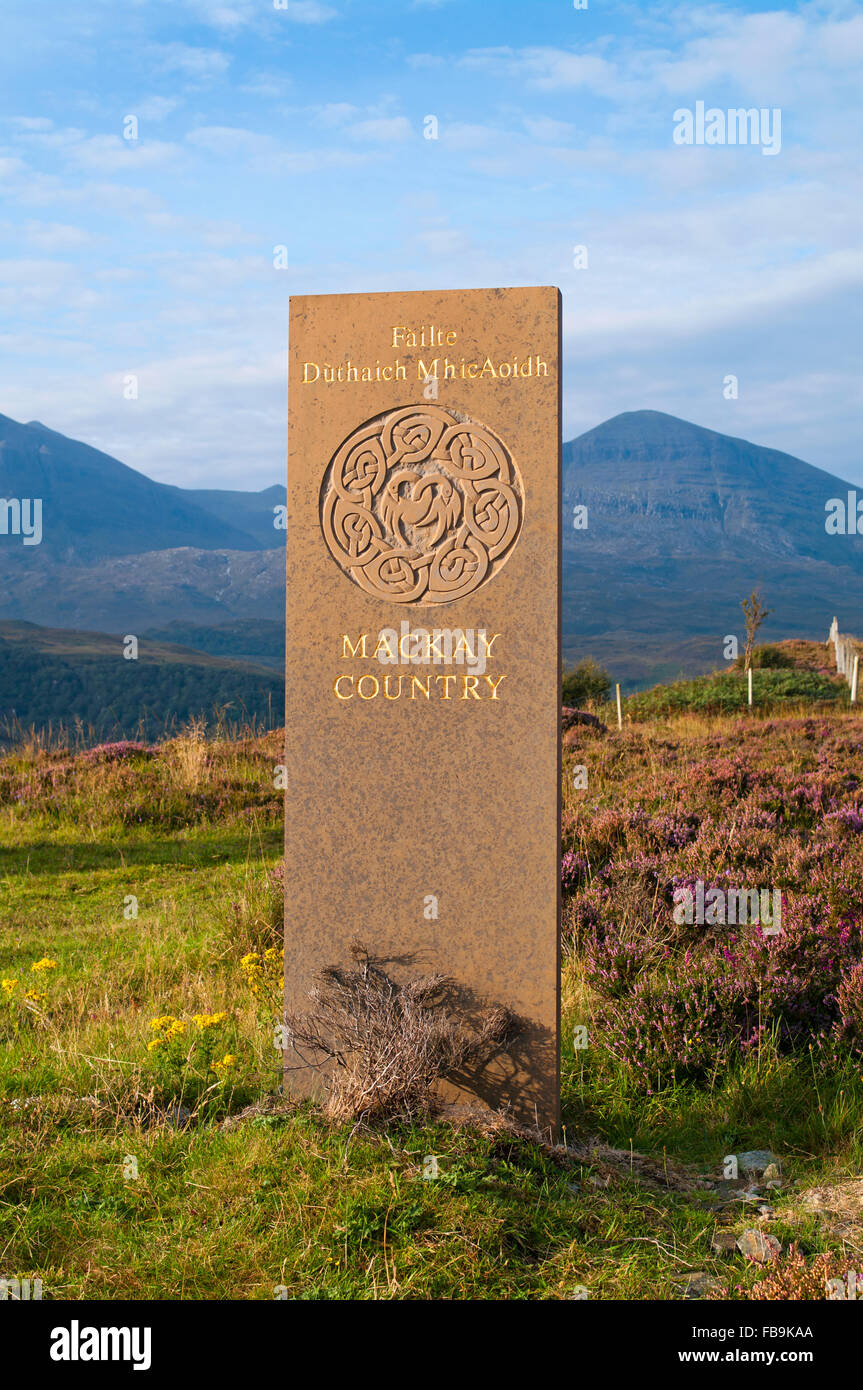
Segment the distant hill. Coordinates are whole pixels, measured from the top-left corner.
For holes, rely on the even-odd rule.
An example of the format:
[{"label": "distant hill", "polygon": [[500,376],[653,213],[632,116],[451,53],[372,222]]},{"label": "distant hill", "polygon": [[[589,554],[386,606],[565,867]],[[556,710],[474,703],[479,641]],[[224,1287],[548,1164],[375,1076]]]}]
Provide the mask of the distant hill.
[{"label": "distant hill", "polygon": [[244,551],[198,549],[189,547],[107,557],[79,563],[32,560],[34,548],[22,555],[20,542],[13,560],[0,537],[0,619],[24,618],[47,626],[141,634],[145,629],[163,626],[174,621],[209,627],[238,618],[263,618],[284,623],[285,595],[285,562],[284,549]]},{"label": "distant hill", "polygon": [[[791,456],[712,431],[657,411],[624,413],[564,445],[564,538],[563,613],[564,647],[570,658],[586,652],[608,665],[630,686],[709,670],[720,662],[724,635],[744,632],[740,601],[759,585],[772,614],[763,632],[765,640],[826,634],[834,612],[848,631],[863,631],[863,536],[827,536],[825,502],[847,495],[850,484]],[[575,530],[573,508],[588,507],[588,530]]]},{"label": "distant hill", "polygon": [[169,491],[177,494],[182,502],[192,503],[209,515],[213,516],[232,528],[241,528],[242,532],[256,542],[259,549],[281,549],[284,545],[285,531],[274,527],[274,508],[286,504],[287,490],[284,485],[273,485],[266,489],[254,493],[225,490],[193,490],[170,487]]},{"label": "distant hill", "polygon": [[[863,536],[827,536],[824,503],[849,491],[847,482],[785,454],[653,410],[621,414],[564,445],[563,635],[567,659],[592,654],[628,687],[708,671],[720,661],[724,636],[742,633],[741,599],[759,585],[771,611],[764,640],[824,635],[835,612],[847,631],[863,631]],[[154,482],[109,456],[35,423],[23,426],[0,415],[0,497],[44,497],[44,544],[25,548],[17,538],[0,536],[0,620],[24,619],[49,627],[170,635],[195,650],[277,668],[284,621],[284,536],[273,524],[273,509],[286,501],[282,484],[256,492],[178,488]],[[588,506],[588,530],[573,528],[573,507]]]},{"label": "distant hill", "polygon": [[255,720],[259,728],[277,728],[284,722],[284,682],[281,674],[265,667],[224,659],[179,646],[140,640],[137,661],[124,658],[122,639],[101,633],[42,628],[28,622],[0,622],[0,745],[31,728],[71,728],[79,721],[93,741],[133,737],[156,740],[197,716],[236,726]]},{"label": "distant hill", "polygon": [[[0,414],[0,497],[43,499],[43,541],[22,555],[28,565],[49,560],[78,564],[108,557],[184,547],[204,549],[256,550],[280,547],[285,535],[273,528],[273,506],[285,499],[285,488],[273,487],[260,494],[187,490],[158,483],[102,452],[49,429],[37,421],[22,425]],[[10,556],[22,559],[21,551],[5,545]]]},{"label": "distant hill", "polygon": [[863,536],[831,537],[825,531],[825,504],[830,497],[846,497],[850,484],[793,456],[704,428],[658,411],[640,411],[621,414],[563,446],[564,514],[568,521],[575,503],[588,503],[592,520],[586,537],[578,534],[570,523],[564,530],[565,547],[572,557],[583,552],[586,538],[600,554],[618,553],[641,559],[692,558],[739,561],[756,552],[759,558],[810,559],[863,571]]},{"label": "distant hill", "polygon": [[143,633],[144,639],[190,647],[216,656],[256,664],[284,672],[285,662],[285,620],[244,619],[212,626],[197,625],[175,621],[163,627],[149,630]]}]

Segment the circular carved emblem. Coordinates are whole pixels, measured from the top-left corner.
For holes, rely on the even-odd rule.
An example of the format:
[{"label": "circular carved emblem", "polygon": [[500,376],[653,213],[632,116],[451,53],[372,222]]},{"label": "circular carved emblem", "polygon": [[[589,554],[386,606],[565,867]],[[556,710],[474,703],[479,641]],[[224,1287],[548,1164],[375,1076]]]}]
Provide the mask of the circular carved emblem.
[{"label": "circular carved emblem", "polygon": [[356,429],[341,445],[326,469],[321,489],[321,525],[328,549],[344,572],[367,593],[396,603],[422,605],[446,603],[474,592],[504,564],[517,540],[522,523],[523,489],[519,472],[504,443],[487,427],[436,405],[422,404],[388,412]]}]

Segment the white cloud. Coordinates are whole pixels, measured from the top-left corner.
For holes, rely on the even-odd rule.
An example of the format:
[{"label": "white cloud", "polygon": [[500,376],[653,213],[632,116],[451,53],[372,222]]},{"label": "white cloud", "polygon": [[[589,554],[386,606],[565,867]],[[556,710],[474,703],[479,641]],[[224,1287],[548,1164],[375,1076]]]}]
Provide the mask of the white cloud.
[{"label": "white cloud", "polygon": [[90,173],[107,174],[132,171],[175,163],[182,152],[181,147],[172,143],[140,139],[136,141],[127,141],[116,135],[98,135],[71,144],[66,151],[67,158],[77,167]]},{"label": "white cloud", "polygon": [[[19,179],[26,174],[27,166],[25,162],[16,156],[10,156],[0,155],[0,179],[4,180],[7,184],[14,179]],[[7,196],[10,191],[7,186]]]},{"label": "white cloud", "polygon": [[352,120],[359,118],[363,113],[363,108],[346,102],[329,103],[312,109],[312,114],[316,123],[326,128],[341,126]]},{"label": "white cloud", "polygon": [[408,66],[419,70],[439,68],[445,64],[447,60],[442,55],[426,53],[415,53],[407,56],[406,61]]},{"label": "white cloud", "polygon": [[85,273],[66,262],[44,258],[37,259],[21,258],[0,260],[0,308],[6,315],[19,314],[27,316],[37,312],[59,313],[64,316],[79,311],[92,312],[104,307],[105,297],[93,290]]},{"label": "white cloud", "polygon": [[275,158],[282,151],[279,143],[273,136],[244,128],[225,126],[200,126],[189,132],[186,137],[187,142],[210,153],[222,156],[239,156],[269,159]]},{"label": "white cloud", "polygon": [[293,79],[287,74],[271,74],[263,72],[250,78],[239,86],[239,91],[266,99],[278,99],[284,97],[293,84]]},{"label": "white cloud", "polygon": [[565,142],[571,139],[575,128],[571,123],[546,117],[524,117],[524,126],[529,135],[538,141],[545,143],[552,143]]},{"label": "white cloud", "polygon": [[376,143],[387,143],[400,142],[413,138],[415,133],[409,121],[403,116],[396,117],[379,117],[353,123],[347,126],[347,132],[351,139],[359,141],[368,141]]},{"label": "white cloud", "polygon": [[149,52],[156,66],[167,72],[180,72],[197,82],[207,82],[223,75],[228,69],[230,62],[229,56],[220,50],[191,46],[178,42],[150,45]]},{"label": "white cloud", "polygon": [[[324,24],[337,17],[338,11],[332,6],[316,0],[220,0],[182,0],[178,1],[197,21],[231,35],[245,28],[265,30],[265,20],[274,16],[276,20],[285,20],[296,24],[311,25]],[[174,8],[179,7],[174,0]]]},{"label": "white cloud", "polygon": [[849,19],[829,23],[820,30],[818,41],[818,55],[837,67],[856,67],[863,59],[863,15],[857,15]]},{"label": "white cloud", "polygon": [[44,117],[11,117],[13,125],[23,132],[45,132],[52,129],[53,123],[51,119]]},{"label": "white cloud", "polygon": [[74,225],[50,222],[28,221],[22,228],[23,237],[29,247],[54,254],[96,244],[98,239],[85,229]]},{"label": "white cloud", "polygon": [[460,65],[470,68],[480,68],[517,78],[539,89],[549,91],[583,87],[602,93],[611,91],[615,87],[617,78],[615,66],[597,54],[579,53],[547,47],[517,50],[506,48],[494,48],[471,50],[460,59]]},{"label": "white cloud", "polygon": [[140,119],[158,122],[163,120],[179,107],[180,103],[176,98],[171,98],[155,95],[133,103],[130,109],[132,114],[137,115]]},{"label": "white cloud", "polygon": [[[287,148],[271,135],[241,128],[217,126],[197,127],[186,136],[188,143],[216,156],[250,161],[257,169],[271,173],[315,173],[327,167],[345,167],[364,163],[370,156],[363,152],[338,148],[295,150]],[[379,134],[378,139],[383,140],[384,136]]]},{"label": "white cloud", "polygon": [[338,11],[330,5],[320,3],[316,0],[288,0],[287,7],[279,12],[292,22],[313,25],[326,23],[337,17]]},{"label": "white cloud", "polygon": [[234,0],[231,4],[218,3],[214,0],[183,0],[187,8],[201,21],[218,29],[233,30],[243,27],[254,20],[260,7],[251,0]]}]

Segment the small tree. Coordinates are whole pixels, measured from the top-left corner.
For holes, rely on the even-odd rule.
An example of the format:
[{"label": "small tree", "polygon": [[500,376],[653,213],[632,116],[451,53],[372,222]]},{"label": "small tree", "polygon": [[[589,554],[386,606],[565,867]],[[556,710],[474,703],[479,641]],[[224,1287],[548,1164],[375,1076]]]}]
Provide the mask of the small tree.
[{"label": "small tree", "polygon": [[579,707],[590,701],[603,702],[609,698],[611,686],[610,678],[607,671],[591,658],[584,658],[580,663],[563,672],[562,683],[562,697],[564,705]]},{"label": "small tree", "polygon": [[743,667],[745,673],[750,669],[757,633],[771,612],[763,606],[759,591],[755,589],[748,599],[744,599],[741,605],[745,614],[746,624],[746,640]]}]

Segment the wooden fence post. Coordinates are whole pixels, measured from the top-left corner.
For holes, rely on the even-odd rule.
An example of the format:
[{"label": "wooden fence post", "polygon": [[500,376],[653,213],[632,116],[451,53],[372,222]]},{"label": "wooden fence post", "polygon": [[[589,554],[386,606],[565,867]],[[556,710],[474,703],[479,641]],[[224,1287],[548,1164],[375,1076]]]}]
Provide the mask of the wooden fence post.
[{"label": "wooden fence post", "polygon": [[857,699],[859,666],[859,653],[854,656],[853,668],[851,680],[851,703],[856,703]]},{"label": "wooden fence post", "polygon": [[618,727],[622,730],[622,714],[621,689],[619,682],[616,686],[616,701],[617,705]]},{"label": "wooden fence post", "polygon": [[751,708],[753,704],[753,673],[751,665],[748,670],[748,704]]}]

